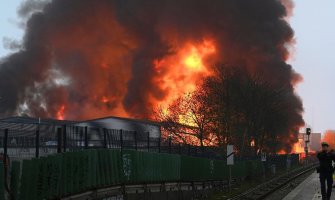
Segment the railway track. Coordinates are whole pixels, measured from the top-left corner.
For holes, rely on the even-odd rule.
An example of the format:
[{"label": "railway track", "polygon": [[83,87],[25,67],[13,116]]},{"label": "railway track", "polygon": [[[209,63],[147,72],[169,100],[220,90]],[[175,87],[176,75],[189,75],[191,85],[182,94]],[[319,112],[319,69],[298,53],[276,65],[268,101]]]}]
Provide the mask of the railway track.
[{"label": "railway track", "polygon": [[317,166],[317,164],[313,164],[294,170],[286,174],[280,176],[255,187],[228,200],[260,200],[264,199],[275,192],[289,183],[295,180],[309,172],[314,171]]}]

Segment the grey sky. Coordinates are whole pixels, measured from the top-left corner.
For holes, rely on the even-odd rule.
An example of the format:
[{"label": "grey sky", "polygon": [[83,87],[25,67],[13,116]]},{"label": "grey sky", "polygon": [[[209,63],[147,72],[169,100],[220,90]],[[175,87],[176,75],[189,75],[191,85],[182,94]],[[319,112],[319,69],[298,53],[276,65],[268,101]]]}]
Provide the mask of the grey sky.
[{"label": "grey sky", "polygon": [[[335,129],[335,117],[332,116],[335,114],[335,93],[334,89],[335,83],[335,28],[334,24],[335,18],[335,0],[295,0],[294,16],[290,20],[291,25],[295,31],[297,44],[295,46],[295,50],[290,61],[296,71],[303,75],[304,81],[297,86],[297,93],[302,98],[305,108],[305,112],[304,116],[306,123],[312,127],[314,131],[323,132],[328,129]],[[16,40],[21,40],[23,32],[17,25],[18,21],[16,11],[19,5],[24,0],[2,0],[0,3],[0,42],[3,43],[3,38],[5,37]],[[7,55],[10,51],[3,48],[3,45],[0,45],[0,57]]]}]

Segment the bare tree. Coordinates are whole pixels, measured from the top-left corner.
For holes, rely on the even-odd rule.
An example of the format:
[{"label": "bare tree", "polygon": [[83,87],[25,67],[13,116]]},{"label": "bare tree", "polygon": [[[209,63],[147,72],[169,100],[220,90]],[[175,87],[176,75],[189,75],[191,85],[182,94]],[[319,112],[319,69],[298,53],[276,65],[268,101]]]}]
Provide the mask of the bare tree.
[{"label": "bare tree", "polygon": [[205,98],[204,99],[205,93],[199,89],[191,93],[188,93],[183,96],[178,98],[171,103],[167,108],[159,108],[156,114],[156,118],[161,121],[165,130],[166,131],[185,143],[192,143],[199,144],[203,147],[205,145],[213,142],[214,136],[210,134],[212,119],[210,115],[209,109],[206,107],[204,102]]}]

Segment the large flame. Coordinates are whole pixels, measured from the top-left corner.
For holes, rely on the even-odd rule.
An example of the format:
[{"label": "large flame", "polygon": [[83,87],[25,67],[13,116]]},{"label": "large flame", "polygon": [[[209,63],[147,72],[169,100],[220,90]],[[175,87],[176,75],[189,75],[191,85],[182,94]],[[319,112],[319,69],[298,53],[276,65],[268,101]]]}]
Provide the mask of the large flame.
[{"label": "large flame", "polygon": [[[161,107],[165,107],[169,105],[174,100],[181,96],[194,91],[196,89],[196,85],[200,84],[202,80],[210,74],[210,70],[208,69],[208,65],[206,65],[206,60],[211,56],[215,55],[216,49],[213,41],[209,40],[205,40],[201,43],[187,43],[181,48],[176,53],[159,60],[154,61],[155,68],[160,75],[161,75],[157,81],[160,85],[167,93],[166,97],[160,101],[157,102],[157,105]],[[186,120],[181,119],[181,123]]]}]

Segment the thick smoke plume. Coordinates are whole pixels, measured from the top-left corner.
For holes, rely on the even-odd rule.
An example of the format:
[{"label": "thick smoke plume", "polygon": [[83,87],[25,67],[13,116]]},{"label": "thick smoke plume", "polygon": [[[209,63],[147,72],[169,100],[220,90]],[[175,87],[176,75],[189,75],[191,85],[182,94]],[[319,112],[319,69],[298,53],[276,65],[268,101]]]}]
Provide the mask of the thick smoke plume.
[{"label": "thick smoke plume", "polygon": [[[25,25],[26,32],[20,50],[0,60],[0,115],[4,116],[20,114],[42,117],[53,117],[73,119],[81,119],[113,115],[137,117],[149,117],[153,108],[182,94],[196,85],[208,74],[210,67],[219,62],[234,66],[242,66],[246,68],[246,73],[256,73],[279,87],[286,87],[289,92],[287,96],[291,101],[293,110],[290,114],[290,122],[293,127],[303,123],[301,118],[302,106],[301,102],[294,93],[294,85],[300,78],[286,62],[289,55],[288,48],[293,40],[293,31],[285,20],[287,14],[285,6],[277,0],[123,0],[54,0],[45,2],[31,1],[26,2],[19,11],[20,16],[27,17]],[[285,5],[293,6],[291,2],[287,0]],[[188,61],[188,53],[191,57]]]}]

